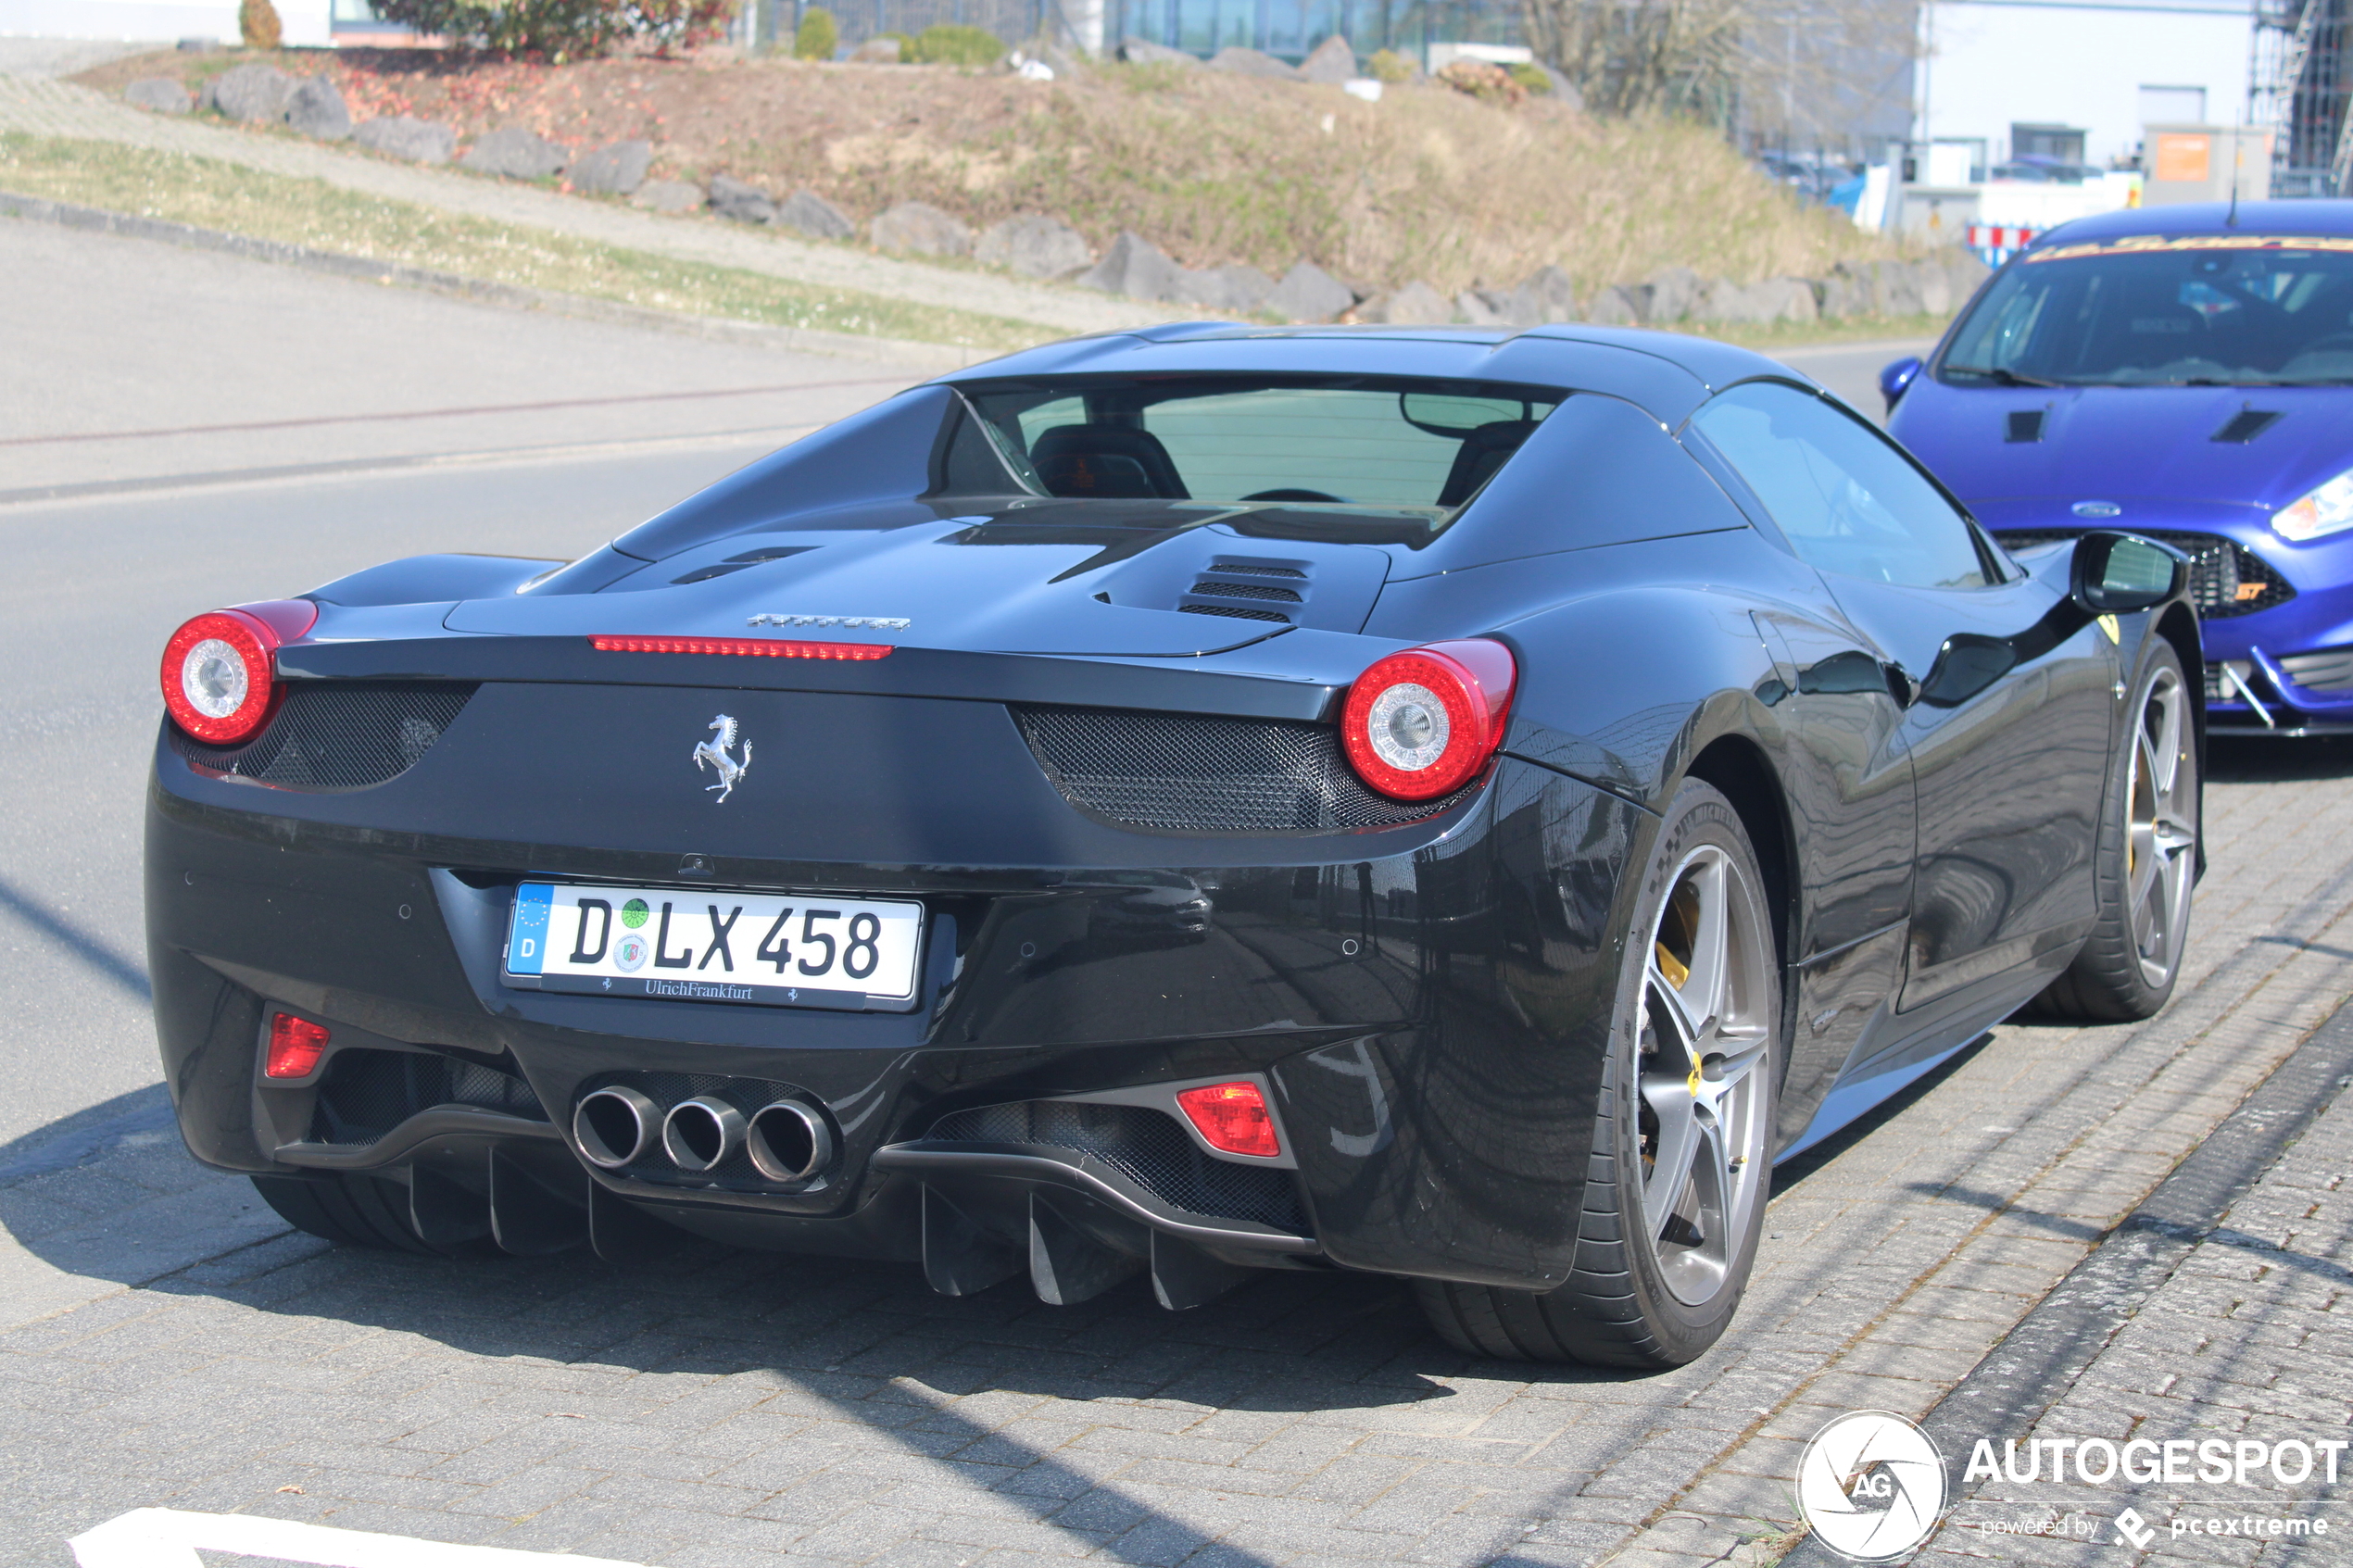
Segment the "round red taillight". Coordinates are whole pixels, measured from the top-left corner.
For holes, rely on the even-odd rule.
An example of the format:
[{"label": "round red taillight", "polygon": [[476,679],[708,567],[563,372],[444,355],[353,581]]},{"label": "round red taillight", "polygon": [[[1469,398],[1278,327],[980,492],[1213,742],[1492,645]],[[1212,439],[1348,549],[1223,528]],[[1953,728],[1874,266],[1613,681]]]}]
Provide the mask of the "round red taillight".
[{"label": "round red taillight", "polygon": [[160,682],[167,707],[175,723],[192,738],[213,745],[233,745],[251,738],[268,721],[280,694],[272,656],[282,645],[303,634],[317,616],[317,606],[307,601],[275,602],[209,612],[185,622],[170,639],[161,662]]},{"label": "round red taillight", "polygon": [[1510,651],[1497,641],[1472,639],[1434,644],[1387,656],[1366,670],[1351,686],[1342,712],[1341,735],[1352,766],[1368,786],[1384,796],[1405,801],[1429,800],[1452,792],[1479,773],[1499,746],[1516,679],[1516,664]]}]

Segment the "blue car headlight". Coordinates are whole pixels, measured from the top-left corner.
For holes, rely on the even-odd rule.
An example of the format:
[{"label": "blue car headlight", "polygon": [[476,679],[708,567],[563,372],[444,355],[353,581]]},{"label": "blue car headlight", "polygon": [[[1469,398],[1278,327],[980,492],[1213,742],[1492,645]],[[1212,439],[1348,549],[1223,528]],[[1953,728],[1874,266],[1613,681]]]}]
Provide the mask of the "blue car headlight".
[{"label": "blue car headlight", "polygon": [[2271,527],[2286,540],[2301,542],[2353,528],[2353,471],[2348,471],[2322,483],[2273,515]]}]

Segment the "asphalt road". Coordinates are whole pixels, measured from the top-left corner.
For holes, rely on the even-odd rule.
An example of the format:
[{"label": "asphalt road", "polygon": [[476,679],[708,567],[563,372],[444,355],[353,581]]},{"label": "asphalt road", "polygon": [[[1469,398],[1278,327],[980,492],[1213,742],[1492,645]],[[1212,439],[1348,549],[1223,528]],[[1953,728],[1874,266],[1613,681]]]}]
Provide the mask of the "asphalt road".
[{"label": "asphalt road", "polygon": [[[1175,1318],[1122,1291],[1063,1313],[1007,1290],[945,1303],[905,1270],[697,1253],[658,1277],[620,1277],[582,1258],[471,1266],[342,1253],[283,1232],[239,1182],[195,1172],[161,1120],[139,932],[139,796],[156,724],[155,655],[180,619],[214,604],[290,594],[375,559],[435,549],[574,556],[789,435],[883,395],[893,371],[487,309],[143,244],[0,226],[0,489],[82,488],[62,499],[0,501],[0,713],[13,799],[0,819],[0,1562],[65,1562],[65,1538],[139,1505],[313,1519],[329,1525],[674,1564],[797,1560],[966,1567],[1091,1555],[1126,1563],[1589,1562],[1626,1549],[1703,1562],[1787,1526],[1793,1448],[1833,1410],[1926,1410],[2347,993],[2353,853],[2342,747],[2221,756],[2198,931],[2181,999],[2152,1025],[2099,1031],[2009,1026],[1886,1117],[1784,1173],[1757,1278],[1735,1334],[1694,1368],[1651,1379],[1471,1363],[1437,1346],[1387,1281],[1290,1276]],[[1867,409],[1883,346],[1808,354],[1799,364]]]}]

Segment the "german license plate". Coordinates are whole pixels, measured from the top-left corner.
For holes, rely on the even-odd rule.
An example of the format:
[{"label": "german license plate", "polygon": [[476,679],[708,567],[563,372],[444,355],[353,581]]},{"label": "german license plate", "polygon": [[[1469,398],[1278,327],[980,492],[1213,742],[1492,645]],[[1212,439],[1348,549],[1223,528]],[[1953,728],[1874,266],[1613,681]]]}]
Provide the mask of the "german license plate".
[{"label": "german license plate", "polygon": [[848,898],[825,895],[756,894],[716,889],[688,890],[526,882],[517,888],[503,965],[510,980],[527,987],[602,995],[777,1006],[903,1010],[914,1001],[924,909],[920,903]]}]

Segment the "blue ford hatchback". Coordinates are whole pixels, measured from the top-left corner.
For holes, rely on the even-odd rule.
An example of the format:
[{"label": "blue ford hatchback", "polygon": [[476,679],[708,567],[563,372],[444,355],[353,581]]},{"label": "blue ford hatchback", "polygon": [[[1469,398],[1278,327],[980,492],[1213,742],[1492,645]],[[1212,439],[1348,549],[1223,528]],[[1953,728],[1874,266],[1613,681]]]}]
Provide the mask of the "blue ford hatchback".
[{"label": "blue ford hatchback", "polygon": [[2021,252],[1982,288],[1926,362],[1901,360],[1881,373],[1892,429],[2014,552],[2102,527],[2129,529],[2178,546],[2192,558],[2208,659],[2206,697],[2212,727],[2294,734],[2353,732],[2353,202],[2267,202],[2121,211],[2063,225]]}]

